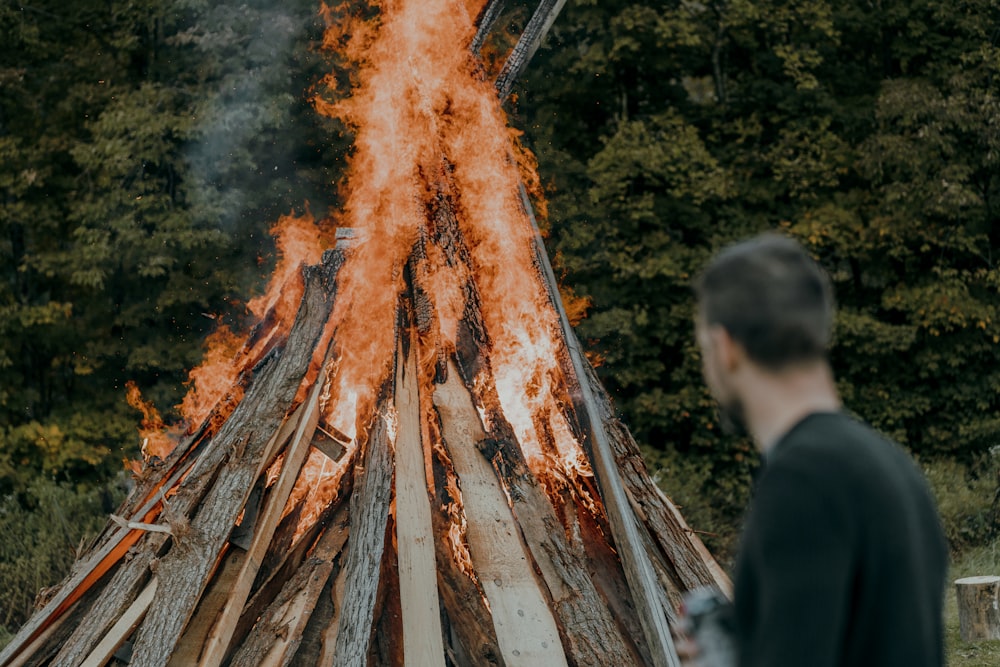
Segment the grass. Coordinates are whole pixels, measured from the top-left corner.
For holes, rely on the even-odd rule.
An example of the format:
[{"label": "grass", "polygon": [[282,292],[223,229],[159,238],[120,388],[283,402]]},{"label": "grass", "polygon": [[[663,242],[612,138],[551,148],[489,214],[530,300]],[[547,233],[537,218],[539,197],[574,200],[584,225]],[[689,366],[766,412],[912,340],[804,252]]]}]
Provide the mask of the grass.
[{"label": "grass", "polygon": [[1000,539],[996,539],[991,545],[969,549],[954,560],[950,569],[949,585],[946,590],[944,613],[946,652],[946,664],[952,667],[997,667],[1000,663],[1000,640],[971,643],[961,641],[956,598],[952,582],[957,579],[970,576],[989,575],[1000,575]]}]

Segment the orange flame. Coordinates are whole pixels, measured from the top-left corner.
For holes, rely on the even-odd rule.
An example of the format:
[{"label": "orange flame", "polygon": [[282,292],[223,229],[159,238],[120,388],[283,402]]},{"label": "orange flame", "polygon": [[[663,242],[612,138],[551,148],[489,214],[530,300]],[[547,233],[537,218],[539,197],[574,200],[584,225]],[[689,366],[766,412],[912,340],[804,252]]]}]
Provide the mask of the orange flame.
[{"label": "orange flame", "polygon": [[166,431],[166,427],[161,416],[153,404],[143,399],[140,391],[135,382],[129,380],[126,384],[126,400],[130,406],[142,412],[143,416],[139,430],[143,442],[141,451],[144,459],[148,461],[151,457],[166,458],[173,450],[177,443]]}]

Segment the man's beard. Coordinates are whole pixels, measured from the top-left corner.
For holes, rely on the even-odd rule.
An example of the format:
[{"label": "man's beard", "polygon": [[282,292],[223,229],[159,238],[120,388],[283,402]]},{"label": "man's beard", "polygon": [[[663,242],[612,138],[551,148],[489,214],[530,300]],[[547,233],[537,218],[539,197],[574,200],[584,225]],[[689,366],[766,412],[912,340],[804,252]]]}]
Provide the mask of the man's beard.
[{"label": "man's beard", "polygon": [[719,421],[723,431],[728,434],[738,437],[745,437],[749,435],[746,423],[744,408],[742,401],[735,397],[725,401],[717,401],[717,409]]}]

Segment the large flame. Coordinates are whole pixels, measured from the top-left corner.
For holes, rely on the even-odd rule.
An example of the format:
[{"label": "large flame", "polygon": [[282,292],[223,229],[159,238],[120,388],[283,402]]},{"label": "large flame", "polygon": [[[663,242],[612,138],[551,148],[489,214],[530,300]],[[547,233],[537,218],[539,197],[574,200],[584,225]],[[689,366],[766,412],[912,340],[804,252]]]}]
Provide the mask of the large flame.
[{"label": "large flame", "polygon": [[[485,339],[478,342],[489,359],[472,382],[486,429],[492,414],[508,422],[529,466],[554,499],[565,488],[596,512],[590,467],[569,417],[571,403],[562,364],[566,352],[557,317],[539,270],[534,226],[522,200],[522,182],[538,197],[541,191],[533,157],[519,146],[479,58],[469,49],[482,0],[385,0],[372,20],[346,16],[346,5],[321,11],[328,24],[323,48],[336,50],[354,65],[352,96],[333,102],[315,97],[318,112],[342,119],[354,132],[354,148],[341,189],[344,205],[335,222],[354,231],[354,240],[339,273],[335,306],[324,337],[316,358],[303,386],[323,381],[321,426],[349,443],[346,452],[337,462],[313,448],[284,510],[301,507],[300,534],[339,496],[371,424],[388,378],[401,333],[398,315],[402,294],[410,285],[430,304],[414,345],[419,356],[422,427],[428,469],[439,464],[446,472],[444,495],[451,528],[447,537],[457,562],[474,578],[466,541],[461,489],[434,421],[431,402],[438,358],[460,350],[460,333],[470,312],[477,312]],[[240,399],[246,375],[262,354],[286,337],[302,295],[301,264],[318,262],[329,241],[311,217],[285,217],[275,227],[281,259],[265,295],[249,303],[260,324],[246,337],[220,330],[213,338],[205,364],[191,373],[192,388],[182,407],[189,424],[226,416]],[[447,443],[448,448],[475,443]]]}]

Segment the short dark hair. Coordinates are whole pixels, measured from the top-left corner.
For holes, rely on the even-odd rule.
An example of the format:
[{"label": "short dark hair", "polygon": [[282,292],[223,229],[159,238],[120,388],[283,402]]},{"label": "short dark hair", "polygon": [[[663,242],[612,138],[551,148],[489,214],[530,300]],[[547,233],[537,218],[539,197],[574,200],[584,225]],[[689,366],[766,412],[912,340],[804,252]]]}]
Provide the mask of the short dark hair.
[{"label": "short dark hair", "polygon": [[774,233],[768,233],[726,248],[712,260],[695,282],[695,290],[704,324],[722,326],[733,339],[743,346],[752,360],[770,370],[780,370],[793,364],[824,359],[831,339],[834,314],[834,299],[829,277],[796,240]]}]

